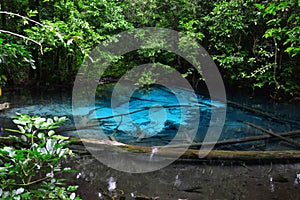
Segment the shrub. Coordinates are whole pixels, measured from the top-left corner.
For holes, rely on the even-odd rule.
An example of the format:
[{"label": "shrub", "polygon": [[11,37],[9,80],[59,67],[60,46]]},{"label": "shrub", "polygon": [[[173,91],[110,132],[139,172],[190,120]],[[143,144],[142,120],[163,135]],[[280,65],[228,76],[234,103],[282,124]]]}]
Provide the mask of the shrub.
[{"label": "shrub", "polygon": [[75,193],[77,186],[65,186],[65,180],[59,177],[61,174],[67,172],[74,172],[69,168],[65,168],[61,166],[61,161],[69,156],[73,155],[71,150],[66,147],[69,143],[66,137],[55,135],[54,129],[60,124],[66,120],[66,117],[43,118],[36,116],[31,117],[23,114],[19,114],[13,118],[13,122],[17,125],[19,130],[9,130],[22,135],[16,138],[18,142],[13,145],[0,147],[0,199],[67,199],[73,200],[74,199],[80,200]]}]

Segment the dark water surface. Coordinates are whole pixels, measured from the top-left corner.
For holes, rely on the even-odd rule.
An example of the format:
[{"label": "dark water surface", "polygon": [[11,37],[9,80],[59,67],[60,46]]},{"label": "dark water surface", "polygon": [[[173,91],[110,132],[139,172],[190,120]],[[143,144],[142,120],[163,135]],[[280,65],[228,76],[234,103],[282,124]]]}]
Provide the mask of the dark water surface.
[{"label": "dark water surface", "polygon": [[218,162],[214,163],[206,162],[188,162],[179,160],[169,166],[153,172],[138,174],[125,173],[109,168],[90,156],[84,156],[69,162],[78,170],[78,174],[73,174],[68,177],[71,183],[79,185],[79,194],[84,199],[105,199],[109,200],[112,199],[104,196],[109,194],[108,187],[108,182],[112,179],[116,181],[116,186],[119,193],[123,191],[126,199],[137,200],[131,195],[149,197],[139,199],[146,200],[154,199],[158,196],[160,200],[261,200],[269,200],[273,199],[280,200],[296,200],[300,199],[300,185],[297,179],[297,174],[299,174],[300,164],[286,162],[278,164],[268,162],[252,165],[236,162]]}]

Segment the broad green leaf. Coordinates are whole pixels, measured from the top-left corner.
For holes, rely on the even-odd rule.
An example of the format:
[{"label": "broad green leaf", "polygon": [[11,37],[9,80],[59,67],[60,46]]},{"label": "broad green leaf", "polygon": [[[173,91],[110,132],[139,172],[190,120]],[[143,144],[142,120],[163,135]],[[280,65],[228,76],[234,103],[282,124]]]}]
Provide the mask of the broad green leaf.
[{"label": "broad green leaf", "polygon": [[51,137],[55,134],[55,131],[54,130],[50,130],[48,133],[48,136]]}]

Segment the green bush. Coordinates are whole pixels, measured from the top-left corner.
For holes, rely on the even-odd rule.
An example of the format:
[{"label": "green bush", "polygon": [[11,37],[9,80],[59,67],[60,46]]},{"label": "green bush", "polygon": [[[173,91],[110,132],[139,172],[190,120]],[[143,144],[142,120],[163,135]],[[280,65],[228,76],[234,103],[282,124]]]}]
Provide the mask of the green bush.
[{"label": "green bush", "polygon": [[21,134],[21,137],[17,137],[18,143],[8,146],[1,146],[0,151],[0,199],[53,199],[75,199],[79,200],[80,199],[75,193],[77,186],[65,186],[65,179],[60,178],[60,174],[67,172],[75,172],[69,168],[62,168],[61,161],[69,156],[73,155],[70,149],[66,147],[69,143],[64,136],[55,135],[54,129],[67,119],[65,117],[44,118],[36,116],[31,117],[27,115],[19,114],[14,117],[13,122],[17,125],[19,130],[9,130]]}]

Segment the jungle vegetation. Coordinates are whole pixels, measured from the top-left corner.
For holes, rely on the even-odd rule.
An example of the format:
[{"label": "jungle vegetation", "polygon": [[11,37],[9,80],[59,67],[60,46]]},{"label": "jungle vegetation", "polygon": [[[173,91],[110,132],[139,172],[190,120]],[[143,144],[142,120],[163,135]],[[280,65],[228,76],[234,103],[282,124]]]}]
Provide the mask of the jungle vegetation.
[{"label": "jungle vegetation", "polygon": [[[290,98],[300,97],[300,0],[274,0],[270,1],[252,0],[214,0],[158,0],[50,0],[1,0],[0,5],[0,82],[2,89],[6,85],[29,85],[50,86],[60,84],[72,85],[78,69],[90,51],[98,44],[120,32],[142,27],[163,27],[181,32],[193,38],[207,50],[213,58],[222,74],[224,81],[227,85],[247,88],[253,91],[262,90],[273,98],[285,97]],[[129,53],[119,58],[105,74],[108,77],[119,77],[132,67],[144,63],[152,62],[174,67],[186,76],[195,87],[201,80],[200,76],[194,72],[190,65],[183,59],[171,53],[155,49],[144,49]],[[151,74],[147,77],[151,79]]]}]

